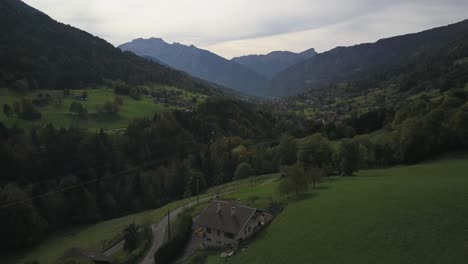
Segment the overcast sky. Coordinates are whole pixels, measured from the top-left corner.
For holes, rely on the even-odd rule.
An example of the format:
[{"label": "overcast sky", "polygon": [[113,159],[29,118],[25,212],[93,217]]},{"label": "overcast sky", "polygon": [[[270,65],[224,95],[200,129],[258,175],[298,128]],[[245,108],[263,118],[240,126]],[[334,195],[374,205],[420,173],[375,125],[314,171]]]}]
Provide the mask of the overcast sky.
[{"label": "overcast sky", "polygon": [[160,37],[169,42],[179,42],[185,44],[192,44],[212,51],[227,58],[242,55],[267,53],[274,50],[302,51],[313,47],[321,53],[337,46],[347,46],[365,42],[373,42],[381,38],[419,31],[460,21],[468,18],[468,0],[414,0],[410,1],[394,0],[225,0],[24,0],[30,5],[44,12],[58,21],[75,26],[107,40],[116,46],[136,38]]}]

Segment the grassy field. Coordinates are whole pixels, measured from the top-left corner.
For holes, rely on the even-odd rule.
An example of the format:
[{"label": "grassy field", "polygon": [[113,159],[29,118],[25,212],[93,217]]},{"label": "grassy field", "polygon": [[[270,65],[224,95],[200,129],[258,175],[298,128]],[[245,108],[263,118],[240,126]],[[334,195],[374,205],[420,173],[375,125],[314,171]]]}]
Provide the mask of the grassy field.
[{"label": "grassy field", "polygon": [[[38,260],[41,264],[48,263],[52,263],[58,258],[63,255],[64,251],[72,247],[78,247],[101,250],[102,242],[110,241],[125,229],[129,225],[132,223],[139,225],[147,225],[158,222],[163,217],[167,214],[168,209],[174,209],[196,199],[194,196],[186,199],[174,202],[160,208],[107,221],[101,222],[96,224],[67,230],[49,236],[40,246],[36,247],[29,251],[13,256],[0,256],[0,264],[6,264],[23,263],[30,260]],[[220,192],[235,192],[241,190],[245,190],[246,186],[250,186],[250,180],[243,180],[234,182],[221,186]],[[262,183],[270,179],[277,179],[277,174],[259,176],[254,178],[252,190],[259,186],[263,187]],[[218,188],[212,188],[199,197],[209,196],[217,193]],[[193,210],[202,210],[198,207]],[[245,191],[240,192],[245,194]]]},{"label": "grassy field", "polygon": [[[285,211],[280,215],[273,222],[246,251],[228,260],[222,259],[215,253],[211,253],[206,263],[369,263],[465,263],[468,258],[468,159],[453,159],[417,165],[359,172],[356,177],[336,178],[319,186],[319,190],[307,194],[299,200],[291,201]],[[273,184],[262,188],[273,188]]]},{"label": "grassy field", "polygon": [[[102,117],[95,115],[97,106],[102,104],[107,101],[112,101],[116,96],[112,89],[94,89],[86,90],[88,93],[88,101],[79,101],[88,111],[89,115],[87,120],[78,118],[69,112],[70,104],[75,100],[72,96],[63,99],[61,104],[51,104],[46,106],[36,107],[42,114],[42,119],[33,122],[20,119],[15,116],[11,117],[7,117],[2,111],[0,114],[0,121],[9,126],[16,125],[23,127],[28,127],[40,124],[46,124],[51,123],[57,126],[67,127],[72,126],[87,128],[91,130],[97,130],[101,128],[107,130],[111,130],[125,128],[131,120],[136,118],[151,117],[157,112],[179,108],[175,106],[168,107],[163,104],[153,102],[152,98],[142,97],[139,101],[127,96],[122,96],[125,101],[118,114],[119,115]],[[16,101],[20,101],[24,95],[15,94],[11,91],[4,89],[0,89],[0,106],[7,104],[11,105]],[[206,96],[192,93],[173,87],[162,86],[160,87],[154,87],[155,90],[180,91],[182,100],[190,101],[192,97],[197,97],[200,101],[204,100]],[[48,94],[60,96],[64,93],[61,91],[39,91],[43,94]],[[80,95],[83,90],[72,90],[71,93],[75,95]],[[37,93],[31,93],[25,97],[35,97]]]}]

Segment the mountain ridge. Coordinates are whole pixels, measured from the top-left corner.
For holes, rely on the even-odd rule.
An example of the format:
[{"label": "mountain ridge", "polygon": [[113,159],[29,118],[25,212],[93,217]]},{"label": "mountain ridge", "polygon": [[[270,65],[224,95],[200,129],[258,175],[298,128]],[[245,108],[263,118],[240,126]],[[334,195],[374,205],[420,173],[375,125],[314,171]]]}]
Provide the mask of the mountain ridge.
[{"label": "mountain ridge", "polygon": [[373,43],[365,43],[347,47],[337,47],[327,52],[321,53],[313,58],[297,64],[281,72],[273,78],[270,87],[270,91],[277,96],[293,95],[309,89],[320,88],[332,83],[347,80],[354,79],[380,71],[392,68],[406,60],[410,60],[417,57],[426,52],[440,48],[448,45],[452,42],[468,34],[468,20],[464,20],[460,22],[415,33],[381,39]]},{"label": "mountain ridge", "polygon": [[263,95],[268,81],[262,76],[242,65],[238,63],[224,58],[210,51],[199,48],[193,45],[185,45],[177,42],[170,44],[160,38],[147,38],[149,39],[138,38],[118,46],[121,50],[131,52],[143,57],[151,57],[176,69],[184,71],[196,77],[228,87],[249,95]]},{"label": "mountain ridge", "polygon": [[313,47],[302,52],[297,53],[289,51],[273,51],[266,54],[258,54],[246,55],[232,58],[232,60],[237,62],[258,73],[264,76],[268,79],[272,79],[275,75],[284,70],[298,63],[312,58],[318,54]]},{"label": "mountain ridge", "polygon": [[42,12],[18,0],[2,0],[0,4],[0,31],[9,33],[0,35],[0,86],[10,87],[18,91],[26,91],[38,89],[78,89],[105,84],[106,80],[121,81],[133,85],[152,84],[160,84],[171,85],[186,89],[208,93],[215,90],[209,84],[192,78],[183,72],[177,71],[139,57],[129,52],[123,52],[106,41],[80,29],[58,22]]}]

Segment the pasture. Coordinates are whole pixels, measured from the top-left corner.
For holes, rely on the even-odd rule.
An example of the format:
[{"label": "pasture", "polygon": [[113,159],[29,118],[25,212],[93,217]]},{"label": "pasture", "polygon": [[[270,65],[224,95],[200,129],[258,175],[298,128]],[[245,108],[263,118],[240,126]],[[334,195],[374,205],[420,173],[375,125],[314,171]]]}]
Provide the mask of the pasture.
[{"label": "pasture", "polygon": [[459,158],[409,166],[403,166],[385,169],[360,171],[355,177],[335,177],[319,186],[317,190],[290,201],[288,206],[256,240],[250,244],[246,251],[239,253],[230,259],[221,259],[217,253],[208,252],[207,263],[374,263],[465,263],[468,258],[468,159]]}]

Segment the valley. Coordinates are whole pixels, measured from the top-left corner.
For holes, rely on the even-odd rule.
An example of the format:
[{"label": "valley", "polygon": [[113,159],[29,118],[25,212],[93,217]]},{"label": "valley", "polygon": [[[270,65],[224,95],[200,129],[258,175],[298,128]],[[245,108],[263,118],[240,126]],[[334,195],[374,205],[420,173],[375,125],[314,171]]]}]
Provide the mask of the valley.
[{"label": "valley", "polygon": [[[114,264],[315,263],[465,263],[468,255],[468,22],[465,15],[455,15],[464,5],[447,1],[425,9],[418,2],[400,6],[396,10],[411,10],[417,5],[420,19],[378,13],[379,23],[356,23],[374,16],[358,16],[359,20],[348,18],[360,1],[341,4],[339,13],[333,3],[310,6],[312,2],[289,4],[235,2],[227,8],[221,0],[208,6],[208,1],[180,3],[153,1],[137,3],[115,2],[111,8],[103,1],[67,3],[47,1],[0,0],[0,77],[0,264]],[[373,12],[394,10],[375,0]],[[398,29],[397,16],[406,29]],[[327,38],[333,31],[337,38]]]}]

